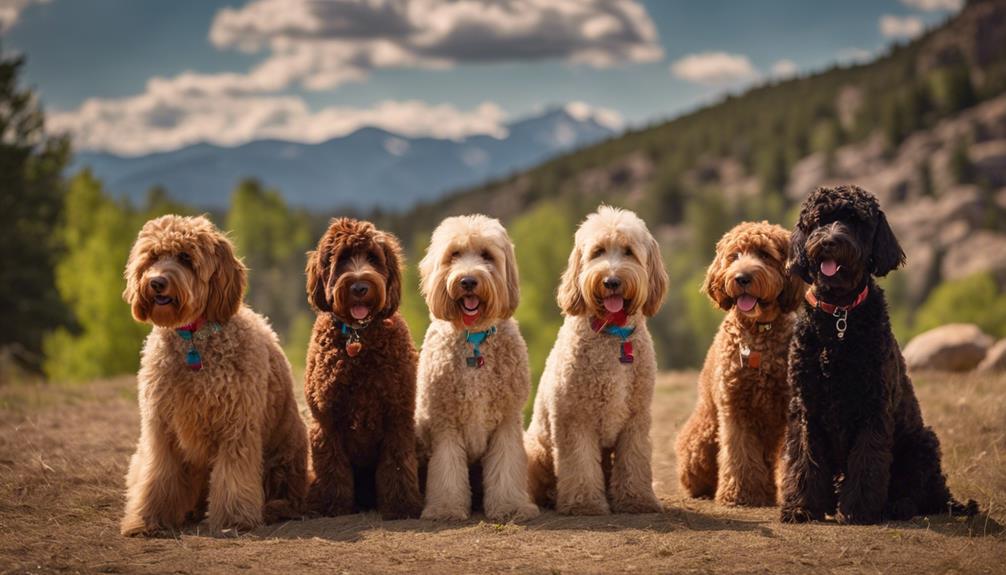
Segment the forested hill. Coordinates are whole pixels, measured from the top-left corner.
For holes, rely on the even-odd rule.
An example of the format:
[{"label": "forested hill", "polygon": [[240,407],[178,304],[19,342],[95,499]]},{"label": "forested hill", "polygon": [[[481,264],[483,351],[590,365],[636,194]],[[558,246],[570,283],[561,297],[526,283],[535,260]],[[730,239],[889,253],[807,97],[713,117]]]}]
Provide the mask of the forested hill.
[{"label": "forested hill", "polygon": [[[858,182],[879,195],[909,253],[909,271],[894,274],[889,284],[899,336],[903,338],[933,322],[948,308],[966,314],[956,302],[963,289],[965,302],[998,297],[1006,269],[1006,238],[1003,234],[1006,170],[1006,1],[972,1],[956,16],[907,45],[897,46],[871,63],[834,67],[816,74],[762,85],[684,116],[558,158],[507,179],[455,194],[402,215],[381,217],[383,224],[399,232],[417,259],[433,226],[446,215],[479,211],[503,218],[510,228],[518,248],[524,292],[519,318],[526,333],[547,347],[560,318],[552,297],[576,221],[602,201],[638,210],[661,239],[674,286],[662,315],[653,322],[664,367],[698,364],[721,316],[697,291],[716,239],[735,222],[745,219],[765,219],[791,225],[796,204],[817,185],[845,181]],[[1006,317],[985,320],[990,330],[1006,336]],[[423,324],[425,312],[420,305],[410,311],[412,322]]]}]

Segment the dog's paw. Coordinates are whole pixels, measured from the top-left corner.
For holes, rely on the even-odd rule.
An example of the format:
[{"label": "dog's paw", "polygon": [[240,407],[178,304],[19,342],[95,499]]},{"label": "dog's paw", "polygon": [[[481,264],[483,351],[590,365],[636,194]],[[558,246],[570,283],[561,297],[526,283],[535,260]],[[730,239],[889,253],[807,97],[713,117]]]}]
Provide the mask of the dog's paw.
[{"label": "dog's paw", "polygon": [[161,527],[155,523],[146,521],[141,516],[125,516],[120,523],[120,533],[122,536],[131,537],[151,535],[161,530]]},{"label": "dog's paw", "polygon": [[383,507],[380,511],[383,520],[396,520],[420,517],[423,510],[421,504],[417,501],[410,501],[408,502],[401,502],[397,504],[390,504]]},{"label": "dog's paw", "polygon": [[531,502],[527,502],[514,506],[501,506],[495,509],[487,508],[485,512],[487,518],[495,522],[503,523],[512,521],[515,522],[524,522],[538,517],[540,513],[538,506]]},{"label": "dog's paw", "polygon": [[795,506],[785,506],[781,509],[780,520],[784,523],[804,523],[812,521],[820,521],[824,519],[823,514],[813,513],[807,508]]},{"label": "dog's paw", "polygon": [[753,492],[743,492],[725,493],[717,494],[715,499],[716,503],[726,506],[765,507],[776,505],[776,498],[774,493],[751,491]]},{"label": "dog's paw", "polygon": [[241,514],[219,514],[215,516],[211,513],[209,520],[211,530],[216,533],[234,535],[238,533],[252,531],[263,525],[263,519],[261,511],[257,513],[249,511],[247,513]]},{"label": "dog's paw", "polygon": [[421,518],[424,519],[438,521],[463,521],[468,519],[470,515],[470,511],[462,507],[434,506],[428,506],[422,511]]},{"label": "dog's paw", "polygon": [[591,516],[607,515],[611,513],[608,501],[603,500],[585,500],[563,501],[557,502],[556,511],[562,514],[568,515]]},{"label": "dog's paw", "polygon": [[880,513],[860,512],[852,512],[839,510],[835,515],[835,519],[837,523],[847,525],[869,525],[879,523],[881,519]]},{"label": "dog's paw", "polygon": [[611,510],[615,513],[634,514],[657,513],[663,512],[663,506],[655,496],[649,497],[628,498],[623,500],[616,500],[612,503]]}]

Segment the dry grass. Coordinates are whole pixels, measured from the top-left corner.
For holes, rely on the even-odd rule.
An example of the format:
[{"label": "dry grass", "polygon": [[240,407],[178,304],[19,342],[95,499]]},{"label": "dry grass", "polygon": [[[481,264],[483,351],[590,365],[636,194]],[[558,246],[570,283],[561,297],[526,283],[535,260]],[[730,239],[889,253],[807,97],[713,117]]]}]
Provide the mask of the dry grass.
[{"label": "dry grass", "polygon": [[729,509],[680,497],[674,478],[673,437],[693,404],[695,374],[668,374],[661,378],[654,404],[654,460],[657,491],[669,509],[659,515],[570,518],[548,513],[526,526],[488,524],[476,518],[465,524],[441,525],[419,520],[383,522],[374,514],[290,522],[231,538],[208,537],[203,526],[159,539],[124,539],[116,531],[122,504],[122,476],[136,437],[138,423],[131,377],[72,387],[25,385],[0,387],[0,572],[212,573],[407,572],[675,572],[910,573],[929,572],[1002,573],[1006,568],[1006,536],[999,524],[1006,522],[1006,377],[916,375],[917,388],[927,419],[943,440],[945,468],[955,494],[976,499],[990,513],[971,521],[931,518],[872,527],[845,527],[827,523],[802,526],[779,525],[776,509]]}]

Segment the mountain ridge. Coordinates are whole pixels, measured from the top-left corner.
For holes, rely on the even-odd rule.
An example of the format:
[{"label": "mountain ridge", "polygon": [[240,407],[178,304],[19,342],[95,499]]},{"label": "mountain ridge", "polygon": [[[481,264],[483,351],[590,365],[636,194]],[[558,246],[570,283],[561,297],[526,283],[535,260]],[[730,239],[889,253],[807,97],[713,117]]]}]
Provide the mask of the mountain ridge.
[{"label": "mountain ridge", "polygon": [[123,156],[105,152],[78,152],[71,170],[89,167],[113,195],[140,202],[153,186],[165,187],[174,199],[208,210],[226,207],[232,189],[242,178],[255,178],[282,191],[290,205],[316,211],[337,209],[402,211],[422,201],[433,201],[455,190],[477,185],[535,165],[559,154],[610,138],[618,132],[592,115],[573,114],[565,107],[552,107],[537,115],[517,119],[507,124],[505,137],[477,134],[454,140],[423,136],[414,137],[367,125],[345,135],[314,144],[264,138],[229,147],[203,142],[177,149],[136,156]]}]

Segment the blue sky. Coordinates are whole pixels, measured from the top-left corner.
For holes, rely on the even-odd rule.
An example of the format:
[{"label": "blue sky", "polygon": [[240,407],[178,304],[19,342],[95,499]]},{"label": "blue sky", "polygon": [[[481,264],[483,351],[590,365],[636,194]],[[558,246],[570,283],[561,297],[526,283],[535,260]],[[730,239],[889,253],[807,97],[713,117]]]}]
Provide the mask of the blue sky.
[{"label": "blue sky", "polygon": [[505,123],[552,105],[576,103],[572,109],[617,125],[636,125],[674,116],[728,91],[735,91],[770,78],[817,70],[836,62],[866,58],[943,20],[959,8],[960,0],[845,0],[840,2],[680,0],[502,0],[498,2],[426,0],[253,0],[249,1],[65,0],[0,0],[2,48],[28,55],[26,81],[39,90],[53,129],[73,133],[77,147],[135,154],[171,149],[204,140],[231,146],[264,136],[316,142],[370,124],[412,135],[459,137],[472,133],[505,134]]}]

